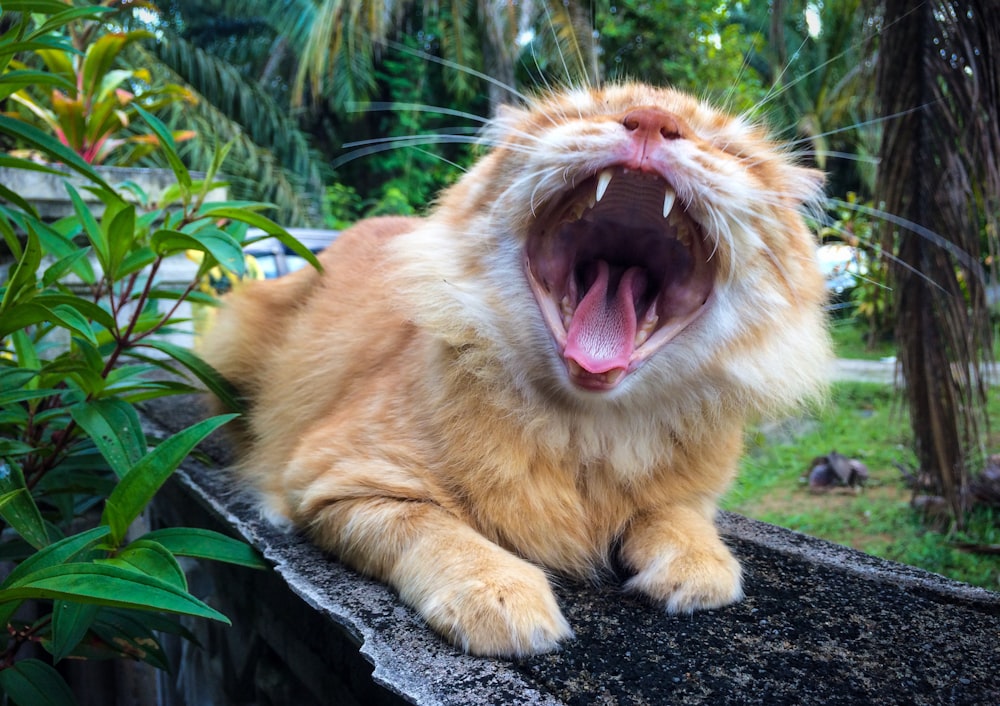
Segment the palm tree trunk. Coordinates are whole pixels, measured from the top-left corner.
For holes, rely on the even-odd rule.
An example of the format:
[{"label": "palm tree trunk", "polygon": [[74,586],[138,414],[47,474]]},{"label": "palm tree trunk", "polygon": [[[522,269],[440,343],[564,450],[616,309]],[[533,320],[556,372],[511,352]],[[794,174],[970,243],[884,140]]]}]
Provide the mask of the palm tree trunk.
[{"label": "palm tree trunk", "polygon": [[[996,179],[997,141],[984,154],[984,121],[996,136],[996,114],[985,112],[1000,102],[995,78],[996,46],[977,35],[990,12],[997,15],[989,0],[911,2],[907,0],[885,0],[878,60],[878,94],[883,115],[892,116],[885,124],[876,192],[884,210],[903,220],[883,224],[883,245],[898,258],[890,267],[896,322],[896,335],[920,470],[931,479],[931,492],[945,499],[957,528],[963,527],[969,502],[968,487],[971,473],[984,461],[986,387],[980,366],[991,349],[989,317],[985,304],[986,276],[980,264],[982,211],[977,208],[997,196],[986,184],[991,165]],[[983,34],[1000,32],[995,24]]]}]

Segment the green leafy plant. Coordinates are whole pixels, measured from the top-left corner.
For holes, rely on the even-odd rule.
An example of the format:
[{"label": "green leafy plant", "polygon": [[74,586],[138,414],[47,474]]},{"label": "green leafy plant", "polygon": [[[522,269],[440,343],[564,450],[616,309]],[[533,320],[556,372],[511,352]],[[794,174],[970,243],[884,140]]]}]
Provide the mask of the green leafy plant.
[{"label": "green leafy plant", "polygon": [[[21,113],[11,112],[11,116],[39,123],[53,133],[60,142],[73,150],[87,163],[100,164],[113,160],[117,166],[130,166],[159,147],[159,138],[152,134],[128,134],[128,129],[136,119],[139,107],[152,112],[176,101],[195,102],[195,97],[190,90],[175,84],[154,85],[149,70],[114,68],[121,54],[132,44],[153,37],[150,32],[139,30],[98,34],[102,29],[99,23],[83,21],[109,9],[104,7],[65,8],[54,19],[72,18],[64,27],[66,44],[51,45],[52,34],[41,35],[51,44],[32,53],[43,63],[45,71],[32,71],[29,64],[14,60],[10,62],[22,78],[43,74],[48,77],[42,86],[21,81],[24,85],[9,96],[25,110]],[[173,132],[174,141],[194,137],[194,131]]]},{"label": "green leafy plant", "polygon": [[[195,288],[199,276],[219,265],[242,274],[246,227],[260,228],[318,266],[313,255],[262,213],[264,203],[208,202],[207,195],[223,184],[215,177],[227,150],[219,149],[205,178],[195,178],[182,163],[171,134],[157,118],[135,105],[136,114],[160,144],[177,183],[154,205],[138,186],[114,188],[75,151],[30,124],[0,115],[0,137],[64,164],[86,179],[80,189],[65,181],[75,214],[54,223],[45,223],[29,202],[0,184],[0,232],[8,261],[0,295],[0,555],[10,569],[0,587],[0,690],[16,704],[73,704],[75,699],[56,667],[64,658],[137,658],[162,669],[168,664],[157,635],[165,632],[190,637],[175,616],[191,616],[226,622],[227,618],[192,595],[177,557],[188,556],[263,568],[264,563],[249,546],[218,533],[192,528],[171,528],[142,533],[136,522],[163,484],[197,444],[236,415],[210,417],[166,439],[151,439],[144,433],[136,405],[152,398],[197,391],[194,378],[236,407],[240,405],[220,377],[192,352],[156,337],[182,323],[178,308],[184,300],[215,301]],[[58,2],[3,0],[4,16],[13,18],[0,38],[0,97],[8,96],[27,80],[60,83],[59,76],[10,67],[15,53],[72,49],[52,29],[90,13]],[[157,282],[157,274],[166,258],[191,250],[202,253],[200,268],[188,286],[176,292]],[[0,166],[63,173],[31,161],[0,154]],[[80,197],[81,188],[98,196],[104,212],[96,217]]]}]

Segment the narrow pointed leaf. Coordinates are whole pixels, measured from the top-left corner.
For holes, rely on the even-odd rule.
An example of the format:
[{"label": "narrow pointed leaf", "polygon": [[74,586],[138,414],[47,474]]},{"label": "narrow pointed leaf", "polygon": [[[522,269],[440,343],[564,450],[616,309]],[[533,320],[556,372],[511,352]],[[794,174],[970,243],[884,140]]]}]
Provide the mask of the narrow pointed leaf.
[{"label": "narrow pointed leaf", "polygon": [[139,462],[146,453],[147,445],[138,415],[132,405],[114,397],[81,403],[70,408],[70,412],[73,418],[87,433],[118,477],[123,477],[133,465]]},{"label": "narrow pointed leaf", "polygon": [[214,218],[228,218],[262,230],[270,236],[277,238],[281,243],[303,258],[318,270],[322,271],[322,267],[314,254],[305,246],[279,225],[262,214],[238,208],[224,207],[212,207],[212,204],[206,204],[203,216]]},{"label": "narrow pointed leaf", "polygon": [[213,368],[196,354],[188,349],[164,341],[150,340],[143,343],[148,346],[165,353],[184,366],[200,380],[223,404],[225,408],[238,412],[244,412],[244,404],[235,388]]},{"label": "narrow pointed leaf", "polygon": [[214,531],[197,528],[172,527],[151,531],[141,538],[153,540],[165,547],[175,555],[220,561],[252,568],[266,569],[270,566],[251,545]]},{"label": "narrow pointed leaf", "polygon": [[51,666],[37,659],[25,659],[14,663],[11,667],[0,671],[0,687],[7,696],[19,705],[29,706],[75,706],[77,702],[71,691],[61,675]]},{"label": "narrow pointed leaf", "polygon": [[40,150],[56,161],[62,162],[87,178],[107,189],[112,189],[93,168],[75,152],[61,144],[58,140],[31,125],[0,114],[0,132],[13,136]]},{"label": "narrow pointed leaf", "polygon": [[35,572],[26,576],[0,592],[0,603],[30,599],[66,600],[114,607],[160,611],[210,618],[229,624],[226,617],[186,592],[166,582],[137,571],[104,564],[86,562],[64,564]]},{"label": "narrow pointed leaf", "polygon": [[184,572],[171,552],[162,545],[155,541],[144,537],[132,542],[124,549],[111,558],[103,560],[101,562],[140,572],[161,580],[182,590],[187,590],[187,581]]},{"label": "narrow pointed leaf", "polygon": [[8,499],[0,508],[0,516],[26,541],[38,550],[50,544],[47,531],[39,510],[26,486],[20,465],[0,459],[0,493]]},{"label": "narrow pointed leaf", "polygon": [[99,526],[92,529],[56,542],[33,554],[13,569],[0,585],[0,589],[7,587],[24,577],[36,571],[79,559],[88,553],[105,537],[109,534],[109,529],[105,526]]},{"label": "narrow pointed leaf", "polygon": [[197,444],[222,425],[237,415],[221,415],[204,420],[165,440],[127,472],[106,501],[101,523],[110,526],[114,544],[119,546],[129,526],[152,499],[157,491]]},{"label": "narrow pointed leaf", "polygon": [[83,638],[101,607],[97,605],[58,600],[53,602],[52,619],[52,637],[50,642],[47,646],[55,662],[59,662],[70,654]]},{"label": "narrow pointed leaf", "polygon": [[178,155],[171,131],[157,118],[140,106],[135,105],[136,110],[149,126],[160,141],[162,152],[178,180],[184,194],[189,195],[192,181],[190,174]]}]

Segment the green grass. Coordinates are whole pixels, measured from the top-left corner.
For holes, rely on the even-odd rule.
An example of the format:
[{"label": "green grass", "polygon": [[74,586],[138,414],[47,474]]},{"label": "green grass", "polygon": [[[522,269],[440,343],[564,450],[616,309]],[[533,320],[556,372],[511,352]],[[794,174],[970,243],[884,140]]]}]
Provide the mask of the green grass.
[{"label": "green grass", "polygon": [[[866,383],[839,383],[833,388],[829,401],[810,415],[789,424],[756,428],[750,432],[739,478],[723,502],[724,509],[850,546],[877,556],[920,567],[962,581],[1000,591],[1000,557],[963,552],[954,544],[961,541],[1000,545],[1000,513],[983,507],[969,518],[969,528],[962,536],[932,531],[910,505],[911,491],[906,487],[897,464],[912,469],[915,463],[905,405],[889,386]],[[865,488],[857,492],[841,489],[821,494],[811,493],[804,480],[813,459],[835,450],[867,464],[871,477]],[[1000,429],[1000,395],[992,395],[990,413],[994,429]]]}]

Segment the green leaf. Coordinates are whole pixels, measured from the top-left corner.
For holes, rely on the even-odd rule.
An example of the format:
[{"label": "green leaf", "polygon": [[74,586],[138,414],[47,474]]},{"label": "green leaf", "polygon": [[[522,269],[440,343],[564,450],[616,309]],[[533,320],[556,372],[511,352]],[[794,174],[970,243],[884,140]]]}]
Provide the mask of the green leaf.
[{"label": "green leaf", "polygon": [[[77,252],[89,253],[92,249],[88,246],[82,248],[73,242],[72,237],[62,232],[55,227],[42,223],[37,223],[37,233],[43,248],[44,252],[57,258],[66,258]],[[91,285],[96,282],[95,272],[88,258],[83,258],[76,262],[73,268],[73,273],[86,284]],[[79,221],[73,217],[68,218],[79,227]],[[61,221],[52,225],[61,227],[66,221]]]},{"label": "green leaf", "polygon": [[236,389],[212,367],[193,352],[187,349],[165,341],[151,340],[145,340],[143,344],[165,353],[189,370],[221,401],[225,408],[240,413],[245,411],[245,406]]},{"label": "green leaf", "polygon": [[2,5],[4,12],[12,12],[39,13],[49,15],[54,15],[66,10],[67,6],[63,0],[3,0]]},{"label": "green leaf", "polygon": [[212,203],[206,205],[203,215],[214,219],[227,218],[262,230],[269,235],[275,237],[284,245],[303,258],[317,270],[322,271],[322,266],[311,251],[275,222],[260,214],[240,208],[220,207],[211,207]]},{"label": "green leaf", "polygon": [[53,543],[30,556],[12,570],[0,585],[1,590],[33,572],[70,561],[78,558],[92,549],[111,532],[107,526],[99,526],[89,530],[66,538]]},{"label": "green leaf", "polygon": [[12,94],[26,87],[46,85],[51,85],[62,88],[65,93],[74,90],[74,86],[65,77],[45,71],[25,69],[11,71],[4,73],[0,82],[0,100],[7,98]]},{"label": "green leaf", "polygon": [[0,183],[0,198],[4,199],[14,204],[32,217],[37,218],[38,214],[33,204],[23,198],[18,194]]},{"label": "green leaf", "polygon": [[79,219],[105,273],[109,272],[108,266],[109,254],[109,247],[104,233],[89,207],[71,183],[66,182],[65,187],[73,205],[76,214]]},{"label": "green leaf", "polygon": [[186,201],[190,194],[192,180],[190,174],[180,158],[171,131],[157,118],[136,103],[134,106],[139,114],[151,128],[159,140],[163,154],[166,158],[178,181]]},{"label": "green leaf", "polygon": [[50,310],[53,317],[53,323],[58,323],[67,328],[81,335],[89,341],[93,345],[97,346],[97,340],[89,322],[72,304],[61,303],[53,305]]},{"label": "green leaf", "polygon": [[[90,165],[86,162],[75,152],[62,144],[56,139],[31,125],[4,115],[0,115],[0,133],[5,133],[25,142],[40,150],[55,161],[64,163],[71,168],[97,184],[110,190],[111,188]],[[5,1],[4,6],[9,6]]]},{"label": "green leaf", "polygon": [[93,321],[106,329],[113,329],[116,325],[114,319],[108,311],[91,301],[79,296],[50,292],[43,292],[33,300],[57,311],[61,307],[68,307],[78,312],[80,316],[89,321]]},{"label": "green leaf", "polygon": [[0,338],[35,324],[46,322],[52,323],[79,333],[96,346],[97,340],[89,323],[78,311],[68,304],[57,304],[51,308],[35,301],[16,305],[5,312],[0,320]]},{"label": "green leaf", "polygon": [[50,544],[47,531],[38,508],[26,486],[20,465],[15,462],[0,459],[0,493],[7,499],[0,508],[0,515],[20,536],[38,550]]},{"label": "green leaf", "polygon": [[111,528],[113,544],[120,545],[129,526],[149,503],[157,491],[197,444],[222,425],[237,415],[220,415],[202,421],[165,440],[130,469],[123,477],[106,501],[101,522]]},{"label": "green leaf", "polygon": [[241,246],[230,235],[215,227],[194,233],[187,233],[175,230],[160,229],[151,235],[151,245],[158,254],[165,256],[170,254],[187,250],[195,250],[208,253],[225,268],[239,275],[245,271],[245,262]]},{"label": "green leaf", "polygon": [[[93,15],[105,14],[114,11],[109,7],[89,6],[72,8],[66,9],[65,3],[62,3],[63,10],[55,13],[43,24],[34,31],[33,35],[45,34],[63,26],[74,20]],[[4,6],[9,9],[10,4],[9,0],[2,3]],[[41,10],[36,9],[32,12],[41,12]],[[28,4],[33,4],[37,5],[38,3],[29,2]]]},{"label": "green leaf", "polygon": [[66,600],[114,607],[161,611],[210,618],[230,625],[226,617],[189,594],[164,581],[133,570],[105,564],[85,562],[64,564],[40,570],[26,576],[0,591],[0,603],[30,599]]},{"label": "green leaf", "polygon": [[[26,659],[15,662],[11,667],[0,671],[0,688],[15,702],[20,706],[75,706],[77,701],[61,675],[51,666],[37,659]],[[8,3],[4,1],[4,6],[9,7]]]},{"label": "green leaf", "polygon": [[119,266],[117,273],[119,279],[123,278],[148,266],[155,262],[158,256],[149,246],[143,246],[127,254]]},{"label": "green leaf", "polygon": [[187,581],[184,572],[171,552],[156,541],[144,537],[130,543],[127,547],[109,559],[99,560],[103,563],[118,566],[125,569],[137,571],[161,580],[182,590],[187,590]]},{"label": "green leaf", "polygon": [[53,602],[52,619],[52,637],[50,643],[46,646],[52,655],[54,662],[58,662],[69,655],[84,637],[94,620],[101,606],[57,600]]},{"label": "green leaf", "polygon": [[51,265],[44,271],[42,279],[42,286],[48,287],[59,281],[68,271],[75,270],[80,266],[80,260],[86,260],[86,255],[90,252],[90,248],[81,248],[61,258]]},{"label": "green leaf", "polygon": [[[92,631],[107,644],[126,656],[143,661],[161,670],[170,671],[169,661],[154,631],[164,626],[164,620],[157,614],[144,613],[106,608],[102,608]],[[173,631],[177,630],[176,623],[168,625]]]},{"label": "green leaf", "polygon": [[265,569],[270,566],[251,545],[214,531],[197,528],[171,527],[151,531],[141,538],[156,541],[175,555],[220,561],[253,568]]},{"label": "green leaf", "polygon": [[[0,457],[16,457],[26,455],[34,451],[35,447],[20,441],[10,439],[0,438]],[[0,505],[4,502],[3,498],[8,496],[0,496]],[[16,493],[21,491],[12,491]]]},{"label": "green leaf", "polygon": [[107,227],[107,239],[109,247],[109,272],[113,278],[119,279],[118,269],[134,243],[135,237],[136,214],[134,205],[127,204],[112,217]]},{"label": "green leaf", "polygon": [[0,393],[0,405],[5,405],[37,399],[41,399],[50,396],[59,394],[59,390],[47,388],[40,388],[36,389],[13,389],[8,392]]},{"label": "green leaf", "polygon": [[29,229],[28,235],[23,252],[16,266],[10,274],[6,286],[0,305],[0,313],[6,312],[17,302],[29,299],[36,295],[37,273],[41,259],[42,252],[39,240],[33,229]]},{"label": "green leaf", "polygon": [[121,478],[137,463],[143,458],[148,448],[138,415],[132,405],[113,397],[85,402],[73,406],[69,410],[73,418],[93,441],[114,472]]}]

